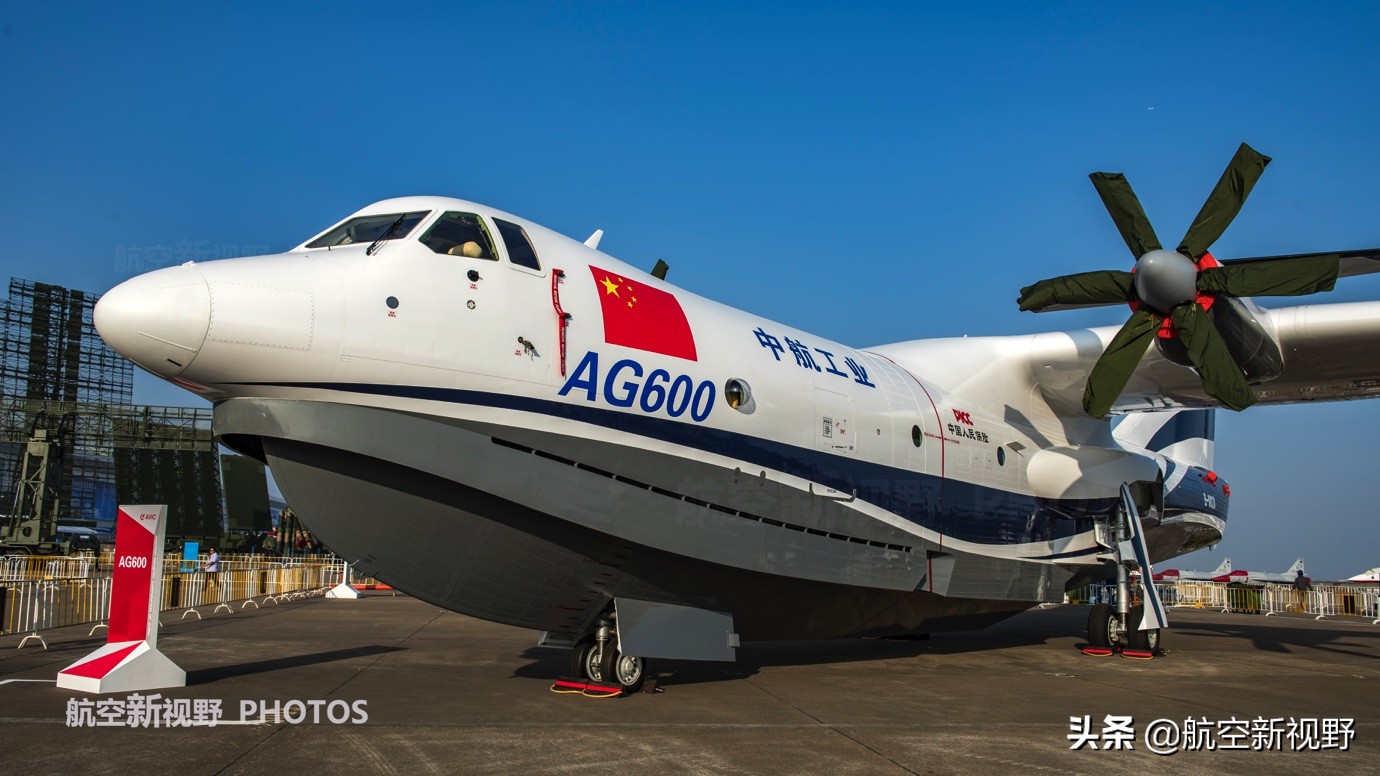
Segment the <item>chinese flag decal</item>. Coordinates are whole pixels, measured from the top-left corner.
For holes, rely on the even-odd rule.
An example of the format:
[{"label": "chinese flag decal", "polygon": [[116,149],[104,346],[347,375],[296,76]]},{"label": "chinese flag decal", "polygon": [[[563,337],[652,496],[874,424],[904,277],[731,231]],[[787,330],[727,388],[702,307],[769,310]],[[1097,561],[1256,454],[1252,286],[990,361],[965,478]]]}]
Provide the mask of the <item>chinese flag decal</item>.
[{"label": "chinese flag decal", "polygon": [[667,355],[692,361],[698,360],[692,332],[683,310],[673,294],[643,284],[599,268],[590,266],[601,303],[606,343]]}]

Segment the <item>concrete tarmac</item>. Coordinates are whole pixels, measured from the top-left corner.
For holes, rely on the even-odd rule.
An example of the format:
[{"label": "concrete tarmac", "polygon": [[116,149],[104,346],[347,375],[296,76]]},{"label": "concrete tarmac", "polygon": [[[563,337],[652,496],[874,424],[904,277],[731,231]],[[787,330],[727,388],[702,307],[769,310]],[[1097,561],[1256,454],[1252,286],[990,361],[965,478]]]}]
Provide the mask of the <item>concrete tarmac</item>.
[{"label": "concrete tarmac", "polygon": [[[699,773],[1135,773],[1269,774],[1283,772],[1380,773],[1380,628],[1368,620],[1328,621],[1172,609],[1166,656],[1149,661],[1082,655],[1087,607],[1062,606],[1028,612],[987,631],[936,635],[929,641],[845,641],[744,645],[735,664],[652,662],[662,692],[610,700],[549,693],[552,678],[568,673],[569,652],[534,647],[536,634],[447,612],[407,597],[368,592],[358,601],[315,599],[211,616],[200,622],[166,613],[159,647],[189,673],[188,687],[160,692],[162,697],[220,702],[222,725],[175,728],[69,727],[69,707],[93,698],[54,687],[55,673],[102,643],[83,626],[46,632],[50,648],[16,648],[20,635],[0,637],[0,767],[15,774],[194,774]],[[240,723],[241,702],[362,701],[367,723],[331,724],[327,716],[346,707],[316,704],[322,721],[313,724],[307,707],[281,706],[288,715],[307,714],[300,725],[257,716]],[[1173,720],[1184,745],[1184,720],[1243,750],[1188,751],[1156,756],[1144,737],[1157,719]],[[1086,716],[1090,735],[1102,739],[1108,715],[1132,717],[1133,749],[1071,749],[1071,719]]]}]

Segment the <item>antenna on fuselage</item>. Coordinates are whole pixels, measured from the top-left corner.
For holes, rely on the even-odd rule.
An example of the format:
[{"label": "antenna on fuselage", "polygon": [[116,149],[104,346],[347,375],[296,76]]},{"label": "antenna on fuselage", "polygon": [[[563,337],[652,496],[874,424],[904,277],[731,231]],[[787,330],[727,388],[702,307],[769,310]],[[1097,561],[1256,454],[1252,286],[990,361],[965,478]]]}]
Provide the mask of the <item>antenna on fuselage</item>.
[{"label": "antenna on fuselage", "polygon": [[603,229],[597,229],[583,242],[587,247],[597,250],[599,244],[604,234]]},{"label": "antenna on fuselage", "polygon": [[664,280],[669,269],[669,265],[662,259],[658,259],[654,267],[651,272],[652,276],[658,278],[656,279]]}]

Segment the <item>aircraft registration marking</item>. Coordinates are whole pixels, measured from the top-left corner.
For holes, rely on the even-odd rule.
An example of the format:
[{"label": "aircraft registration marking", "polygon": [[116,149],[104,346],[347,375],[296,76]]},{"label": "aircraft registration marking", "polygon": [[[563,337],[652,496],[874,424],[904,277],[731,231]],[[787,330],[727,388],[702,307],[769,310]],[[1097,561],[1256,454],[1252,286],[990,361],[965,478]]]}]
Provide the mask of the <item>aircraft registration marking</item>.
[{"label": "aircraft registration marking", "polygon": [[[697,382],[687,374],[671,375],[669,371],[659,368],[647,372],[641,363],[631,358],[619,359],[603,375],[603,390],[599,388],[601,373],[598,352],[588,351],[557,394],[564,397],[573,391],[590,402],[598,403],[600,399],[606,404],[621,408],[636,408],[649,415],[663,411],[673,419],[688,415],[693,422],[700,423],[707,419],[715,403],[717,391],[713,381],[706,380]],[[645,382],[640,380],[646,374]]]}]

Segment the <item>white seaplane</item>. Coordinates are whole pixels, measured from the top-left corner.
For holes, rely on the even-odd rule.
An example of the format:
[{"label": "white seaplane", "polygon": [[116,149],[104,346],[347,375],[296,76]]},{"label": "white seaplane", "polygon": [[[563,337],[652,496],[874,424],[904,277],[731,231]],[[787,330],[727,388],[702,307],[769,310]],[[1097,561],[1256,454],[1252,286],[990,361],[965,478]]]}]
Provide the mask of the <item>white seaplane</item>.
[{"label": "white seaplane", "polygon": [[371,204],[285,253],[164,268],[123,282],[99,300],[94,321],[106,342],[140,366],[213,402],[219,441],[269,464],[288,501],[316,536],[354,567],[420,599],[479,618],[544,631],[542,642],[573,647],[572,669],[589,679],[637,687],[651,658],[731,660],[740,641],[911,634],[984,627],[1093,580],[1119,579],[1119,605],[1092,607],[1089,643],[1155,649],[1165,620],[1148,585],[1146,606],[1132,606],[1127,571],[1215,544],[1225,530],[1230,490],[1212,469],[1212,408],[1380,396],[1380,302],[1264,310],[1246,297],[1319,293],[1339,278],[1380,270],[1378,249],[1216,262],[1207,249],[1235,215],[1267,160],[1243,145],[1178,249],[1163,250],[1123,176],[1098,173],[1092,177],[1136,261],[1136,272],[1095,272],[1038,282],[1021,294],[1026,310],[1130,303],[1127,326],[1004,337],[920,340],[859,349],[713,302],[597,250],[601,231],[582,242],[478,203],[429,195]]}]

